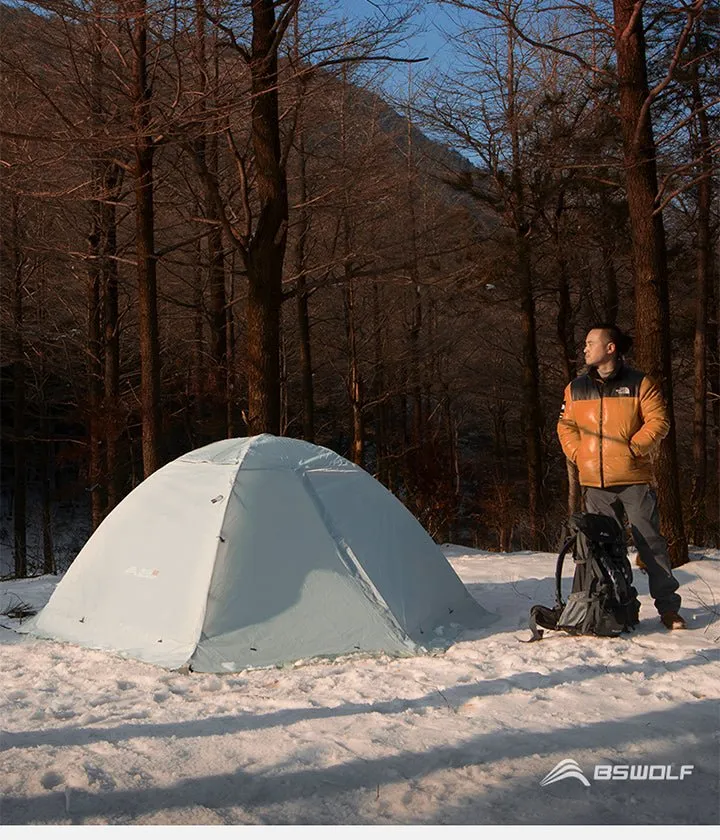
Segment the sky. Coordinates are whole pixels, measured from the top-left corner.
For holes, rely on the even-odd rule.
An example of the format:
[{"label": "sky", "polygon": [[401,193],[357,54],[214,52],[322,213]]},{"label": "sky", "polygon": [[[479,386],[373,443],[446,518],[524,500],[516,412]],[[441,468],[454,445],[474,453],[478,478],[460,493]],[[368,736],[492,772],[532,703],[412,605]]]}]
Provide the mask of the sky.
[{"label": "sky", "polygon": [[[452,35],[458,28],[458,10],[450,11],[446,5],[428,0],[419,4],[419,10],[413,17],[404,47],[397,46],[392,53],[399,58],[427,58],[426,62],[416,65],[414,72],[419,76],[429,73],[442,72],[450,69],[453,61]],[[341,0],[336,5],[338,12],[347,16],[350,21],[358,21],[382,12],[383,7],[394,6],[394,3],[385,3],[380,0]],[[388,65],[388,80],[385,86],[392,91],[406,89],[408,81],[408,64],[400,63],[394,66]]]}]

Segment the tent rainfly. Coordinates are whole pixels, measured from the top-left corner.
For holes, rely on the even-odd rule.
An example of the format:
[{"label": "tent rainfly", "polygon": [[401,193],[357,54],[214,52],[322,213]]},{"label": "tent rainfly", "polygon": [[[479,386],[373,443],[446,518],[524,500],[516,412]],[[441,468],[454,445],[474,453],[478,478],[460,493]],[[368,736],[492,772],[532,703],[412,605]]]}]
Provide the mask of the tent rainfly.
[{"label": "tent rainfly", "polygon": [[24,627],[33,635],[108,650],[174,670],[185,665],[198,672],[229,672],[323,656],[363,652],[410,654],[449,646],[461,630],[482,628],[495,619],[468,592],[432,539],[399,500],[363,470],[330,450],[298,440],[264,434],[254,437],[223,440],[188,453],[149,476],[111,512],[81,550],[43,610]]}]

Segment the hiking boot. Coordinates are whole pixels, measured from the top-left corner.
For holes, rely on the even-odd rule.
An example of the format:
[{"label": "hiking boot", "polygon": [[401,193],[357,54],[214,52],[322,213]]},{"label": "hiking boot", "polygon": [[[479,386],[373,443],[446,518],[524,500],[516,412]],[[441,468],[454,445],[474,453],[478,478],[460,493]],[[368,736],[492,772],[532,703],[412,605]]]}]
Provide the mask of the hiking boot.
[{"label": "hiking boot", "polygon": [[669,611],[661,614],[660,619],[663,625],[669,630],[686,629],[686,622],[676,611]]}]

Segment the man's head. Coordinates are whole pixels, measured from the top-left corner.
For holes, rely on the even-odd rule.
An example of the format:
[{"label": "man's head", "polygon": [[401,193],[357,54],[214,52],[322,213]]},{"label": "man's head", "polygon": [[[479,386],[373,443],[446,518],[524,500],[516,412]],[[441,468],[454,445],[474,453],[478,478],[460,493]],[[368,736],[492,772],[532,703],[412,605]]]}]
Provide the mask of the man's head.
[{"label": "man's head", "polygon": [[584,351],[586,365],[600,368],[607,367],[615,364],[619,358],[628,350],[632,342],[615,324],[607,323],[601,323],[593,326],[587,334]]}]

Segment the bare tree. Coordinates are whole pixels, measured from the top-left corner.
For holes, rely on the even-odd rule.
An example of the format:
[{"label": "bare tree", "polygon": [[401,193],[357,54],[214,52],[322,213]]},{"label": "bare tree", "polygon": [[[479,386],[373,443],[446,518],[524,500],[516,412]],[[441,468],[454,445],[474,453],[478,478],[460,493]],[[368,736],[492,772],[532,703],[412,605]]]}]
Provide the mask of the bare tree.
[{"label": "bare tree", "polygon": [[143,471],[146,478],[161,466],[160,437],[160,348],[157,303],[157,256],[155,248],[154,178],[153,169],[156,141],[153,135],[152,88],[148,65],[151,58],[149,23],[150,12],[146,0],[124,0],[131,50],[133,143],[134,163],[132,170],[136,218],[136,264],[138,288],[141,373],[142,437]]},{"label": "bare tree", "polygon": [[694,156],[698,161],[696,270],[696,315],[694,351],[693,481],[690,507],[689,534],[691,541],[698,545],[704,544],[707,513],[706,506],[708,453],[707,449],[708,363],[708,323],[711,317],[709,306],[713,298],[712,291],[713,282],[712,223],[711,218],[714,159],[708,115],[700,82],[700,72],[708,43],[699,29],[695,35],[693,54],[690,59],[691,112],[694,116]]},{"label": "bare tree", "polygon": [[[670,413],[671,427],[659,450],[656,466],[662,528],[667,539],[673,566],[680,565],[688,560],[679,484],[674,413],[666,241],[662,213],[660,208],[655,145],[650,109],[653,98],[648,86],[643,15],[644,3],[631,0],[614,0],[615,45],[619,80],[619,100],[625,162],[625,178],[633,247],[633,261],[635,285],[635,338],[638,362],[649,375],[662,382]],[[702,2],[697,2],[687,9],[687,24],[676,47],[673,63],[682,52],[692,27],[702,7]]]},{"label": "bare tree", "polygon": [[[532,244],[534,210],[528,196],[528,165],[522,141],[522,135],[528,123],[528,103],[520,94],[530,64],[518,53],[521,46],[517,33],[520,4],[511,0],[501,0],[495,9],[480,4],[460,2],[456,5],[481,13],[481,21],[491,30],[490,47],[482,50],[479,38],[468,34],[469,49],[482,80],[478,85],[460,83],[465,95],[472,98],[472,103],[455,104],[457,79],[445,84],[445,91],[437,93],[425,112],[435,125],[458,139],[485,162],[493,180],[492,188],[481,192],[483,200],[495,200],[513,234],[521,334],[522,372],[522,409],[523,437],[527,467],[528,515],[531,544],[540,549],[547,543],[544,522],[544,457],[542,439],[544,420],[540,397],[540,372],[538,363],[536,314]],[[477,194],[471,179],[466,176],[458,180],[457,187]],[[481,116],[470,115],[474,110]]]}]

